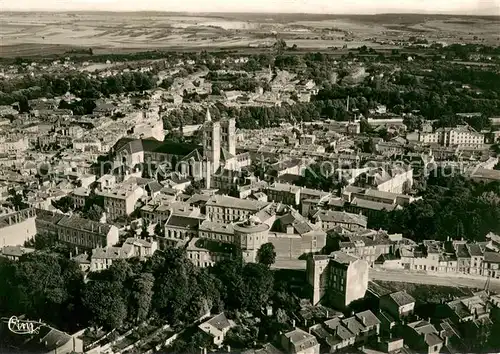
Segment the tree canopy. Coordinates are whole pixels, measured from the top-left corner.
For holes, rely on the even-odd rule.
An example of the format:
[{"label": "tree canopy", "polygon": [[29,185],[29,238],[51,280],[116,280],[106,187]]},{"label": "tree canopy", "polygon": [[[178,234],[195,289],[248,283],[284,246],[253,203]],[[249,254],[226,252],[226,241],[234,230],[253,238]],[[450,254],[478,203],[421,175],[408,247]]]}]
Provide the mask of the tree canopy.
[{"label": "tree canopy", "polygon": [[273,264],[275,263],[276,257],[276,253],[274,245],[271,243],[266,243],[261,246],[258,250],[257,255],[258,262],[269,267]]}]

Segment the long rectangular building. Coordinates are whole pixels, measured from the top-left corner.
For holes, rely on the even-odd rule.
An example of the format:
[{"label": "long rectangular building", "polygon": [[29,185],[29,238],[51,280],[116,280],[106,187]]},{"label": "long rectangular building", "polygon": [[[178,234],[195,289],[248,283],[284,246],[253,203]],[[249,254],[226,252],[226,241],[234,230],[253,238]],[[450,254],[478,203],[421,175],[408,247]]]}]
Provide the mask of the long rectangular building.
[{"label": "long rectangular building", "polygon": [[44,210],[37,209],[37,215],[35,221],[37,234],[51,234],[56,235],[59,241],[66,243],[72,246],[79,247],[85,249],[91,249],[101,247],[109,247],[118,243],[119,237],[119,232],[117,227],[113,225],[105,224],[82,218],[75,216],[69,216]]},{"label": "long rectangular building", "polygon": [[272,203],[250,200],[244,200],[237,198],[226,196],[215,195],[210,198],[206,204],[206,212],[209,219],[218,222],[226,222],[226,223],[238,220],[243,220],[263,209]]}]

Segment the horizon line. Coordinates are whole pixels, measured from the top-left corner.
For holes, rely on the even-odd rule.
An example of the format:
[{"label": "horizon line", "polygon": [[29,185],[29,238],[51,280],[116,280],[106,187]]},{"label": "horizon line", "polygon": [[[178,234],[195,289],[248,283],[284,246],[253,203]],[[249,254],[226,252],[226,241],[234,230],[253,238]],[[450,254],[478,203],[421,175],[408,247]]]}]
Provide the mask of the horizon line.
[{"label": "horizon line", "polygon": [[394,11],[388,10],[384,12],[365,13],[361,12],[355,13],[357,12],[325,12],[321,13],[313,12],[284,12],[262,11],[190,11],[186,10],[180,11],[156,10],[107,10],[77,9],[73,10],[45,9],[5,9],[4,7],[3,13],[31,13],[35,12],[58,13],[154,13],[187,14],[261,14],[284,15],[313,15],[326,16],[330,15],[353,16],[401,15],[427,15],[450,16],[473,17],[496,17],[500,18],[500,14],[495,14],[477,13],[473,14],[465,13],[458,13],[453,11],[429,12],[422,12],[418,10],[414,11]]}]

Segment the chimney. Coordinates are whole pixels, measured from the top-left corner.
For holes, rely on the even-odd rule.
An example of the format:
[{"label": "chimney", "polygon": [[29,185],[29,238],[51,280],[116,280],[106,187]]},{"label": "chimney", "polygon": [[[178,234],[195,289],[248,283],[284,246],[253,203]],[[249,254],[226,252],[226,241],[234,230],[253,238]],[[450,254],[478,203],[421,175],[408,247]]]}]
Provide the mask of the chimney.
[{"label": "chimney", "polygon": [[230,353],[231,352],[231,348],[230,345],[227,345],[227,352]]},{"label": "chimney", "polygon": [[292,319],[292,327],[295,328],[296,327],[296,323],[295,319]]}]

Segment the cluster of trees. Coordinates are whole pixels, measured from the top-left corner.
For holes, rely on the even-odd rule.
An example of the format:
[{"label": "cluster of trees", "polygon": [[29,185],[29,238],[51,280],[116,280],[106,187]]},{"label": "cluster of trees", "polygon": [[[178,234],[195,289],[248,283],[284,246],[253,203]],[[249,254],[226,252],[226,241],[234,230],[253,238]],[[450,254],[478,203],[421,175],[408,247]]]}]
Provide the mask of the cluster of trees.
[{"label": "cluster of trees", "polygon": [[463,238],[472,241],[483,241],[489,232],[500,233],[500,183],[496,182],[487,184],[474,182],[466,179],[462,176],[456,175],[450,177],[450,170],[445,175],[441,169],[436,174],[432,173],[427,182],[427,187],[422,194],[423,200],[416,201],[402,209],[380,214],[370,218],[368,227],[375,229],[381,228],[390,232],[400,233],[416,241],[422,241],[426,239],[434,239],[444,241],[449,237],[456,239]]},{"label": "cluster of trees", "polygon": [[[366,81],[361,85],[353,87],[334,85],[326,85],[314,99],[318,101],[336,100],[340,99],[345,100],[349,96],[352,102],[352,108],[358,108],[363,114],[377,103],[386,105],[388,109],[398,114],[419,111],[422,116],[428,119],[434,119],[438,120],[447,118],[461,112],[480,112],[486,115],[500,114],[500,99],[496,91],[500,84],[500,75],[485,69],[472,69],[466,70],[461,66],[454,65],[447,69],[438,68],[427,77],[422,79],[407,73],[396,74],[393,81],[387,81],[382,78]],[[473,82],[474,85],[486,87],[484,92],[479,96],[450,84],[450,80],[461,82],[465,84]],[[474,76],[474,81],[470,78]]]},{"label": "cluster of trees", "polygon": [[87,314],[82,305],[81,301],[84,289],[83,276],[76,263],[54,253],[39,253],[26,254],[18,263],[4,258],[0,258],[0,313],[8,317],[12,315],[26,314],[30,318],[41,318],[47,323],[67,331],[72,332],[85,325],[88,319]]},{"label": "cluster of trees", "polygon": [[463,60],[469,60],[471,54],[477,54],[497,56],[500,55],[500,46],[492,47],[481,44],[472,44],[452,44],[447,46],[443,46],[439,45],[439,52],[447,55],[451,55],[452,57],[459,58]]},{"label": "cluster of trees", "polygon": [[[333,118],[340,121],[344,121],[348,120],[350,116],[346,110],[346,100],[338,99],[305,103],[299,103],[292,105],[284,104],[279,107],[274,106],[270,107],[253,107],[245,106],[241,107],[225,106],[221,104],[216,104],[209,109],[213,120],[219,120],[224,117],[235,117],[237,127],[244,129],[256,129],[279,126],[280,123],[285,122],[295,123],[299,121],[310,121],[319,120],[323,117]],[[163,116],[164,129],[180,128],[187,125],[204,123],[206,111],[195,108],[186,108],[184,109],[174,109]]]},{"label": "cluster of trees", "polygon": [[242,311],[258,312],[274,295],[274,274],[269,268],[274,261],[276,255],[272,244],[266,244],[259,252],[260,263],[242,263],[241,250],[230,260],[219,262],[212,268],[198,268],[187,258],[185,250],[172,248],[157,252],[145,262],[134,259],[115,261],[109,269],[96,273],[91,273],[88,281],[84,282],[83,275],[75,262],[57,253],[47,251],[40,251],[26,255],[16,262],[0,258],[0,315],[26,314],[30,318],[41,318],[49,324],[70,332],[88,325],[98,328],[112,329],[127,324],[135,324],[151,317],[163,319],[174,325],[191,323],[209,311],[215,313],[225,310],[229,312]]},{"label": "cluster of trees", "polygon": [[64,100],[61,100],[59,104],[59,109],[68,109],[72,110],[73,114],[76,115],[81,115],[92,114],[94,109],[96,108],[96,103],[94,99],[88,98],[84,98],[84,99],[70,103]]},{"label": "cluster of trees", "polygon": [[296,184],[303,187],[317,189],[327,192],[333,192],[340,196],[342,188],[346,186],[348,182],[343,179],[337,174],[335,172],[332,165],[313,164],[308,166],[303,175],[299,179]]},{"label": "cluster of trees", "polygon": [[26,99],[34,99],[42,97],[48,98],[65,94],[69,91],[79,97],[93,99],[112,94],[149,90],[156,86],[156,81],[154,77],[151,73],[129,72],[104,78],[91,78],[86,75],[79,73],[74,73],[64,76],[43,75],[35,77],[27,76],[18,79],[0,80],[0,105],[8,105]]},{"label": "cluster of trees", "polygon": [[8,190],[8,195],[6,199],[6,200],[14,210],[21,210],[26,208],[29,206],[26,202],[26,198],[27,190],[24,189],[20,191],[12,188]]},{"label": "cluster of trees", "polygon": [[[346,120],[351,117],[346,110],[346,100],[349,95],[351,109],[356,109],[365,115],[378,104],[383,104],[396,113],[419,111],[426,119],[438,119],[443,125],[456,123],[455,112],[477,111],[484,113],[485,117],[500,113],[500,74],[487,67],[466,67],[462,65],[437,62],[402,63],[405,69],[386,75],[378,75],[386,72],[387,68],[375,64],[367,66],[367,71],[373,75],[357,86],[337,84],[350,74],[350,67],[344,62],[335,65],[336,70],[331,69],[338,57],[322,53],[310,53],[299,55],[278,53],[273,56],[269,54],[252,55],[246,63],[220,65],[234,69],[259,70],[269,66],[296,71],[301,79],[312,79],[323,88],[311,103],[303,103],[291,106],[261,108],[257,107],[229,108],[219,105],[215,108],[222,114],[238,117],[238,126],[244,128],[254,128],[274,126],[283,121],[291,121],[293,116],[309,122],[323,117],[338,120]],[[57,77],[50,75],[0,81],[0,104],[10,104],[17,101],[21,103],[33,98],[61,95],[69,91],[84,99],[76,104],[61,103],[61,107],[71,109],[77,114],[90,113],[95,103],[91,100],[103,95],[146,90],[155,87],[156,83],[152,74],[134,72],[103,78],[90,78],[82,74],[73,74]],[[223,75],[210,71],[208,78],[214,81],[213,90],[215,94],[228,89],[251,91],[260,86],[269,89],[268,84],[246,76],[231,74]],[[184,124],[195,124],[203,122],[204,112],[187,109],[185,113],[172,111],[164,120],[166,129]],[[193,54],[197,60],[203,59],[212,66],[221,59],[221,53],[206,53]],[[483,91],[478,96],[474,90],[463,90],[461,84],[468,84]],[[167,78],[160,86],[170,87],[172,80]],[[487,118],[478,123],[479,129],[487,125]],[[201,98],[191,97],[195,101]]]}]

